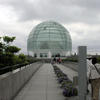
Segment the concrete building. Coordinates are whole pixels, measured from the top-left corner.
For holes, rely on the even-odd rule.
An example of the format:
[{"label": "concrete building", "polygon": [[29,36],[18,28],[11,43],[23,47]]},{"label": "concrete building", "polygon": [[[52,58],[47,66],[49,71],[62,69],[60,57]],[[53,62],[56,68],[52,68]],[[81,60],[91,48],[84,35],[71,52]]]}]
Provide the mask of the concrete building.
[{"label": "concrete building", "polygon": [[39,24],[34,28],[33,28],[28,37],[27,44],[27,49],[30,55],[30,53],[34,54],[32,55],[39,58],[42,57],[50,58],[58,55],[59,56],[66,56],[70,54],[72,49],[72,42],[71,37],[69,33],[65,27],[60,24],[56,22],[50,21],[47,21],[43,22]]}]

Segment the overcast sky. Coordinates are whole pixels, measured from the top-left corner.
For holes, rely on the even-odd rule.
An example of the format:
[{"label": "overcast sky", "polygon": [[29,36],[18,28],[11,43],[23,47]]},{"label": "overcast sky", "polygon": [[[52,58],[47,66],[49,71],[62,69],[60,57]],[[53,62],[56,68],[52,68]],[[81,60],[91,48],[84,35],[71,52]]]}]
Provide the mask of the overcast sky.
[{"label": "overcast sky", "polygon": [[100,53],[100,0],[0,0],[0,35],[3,35],[16,36],[16,40],[15,43],[18,47],[22,48],[22,52],[26,53],[27,51],[26,46],[27,48],[27,39],[29,34],[33,27],[43,21],[49,20],[53,20],[58,22],[66,27],[68,31],[69,31],[72,38],[73,46],[73,51],[75,51],[77,50],[77,46],[82,45],[86,45],[88,48],[88,52]]}]

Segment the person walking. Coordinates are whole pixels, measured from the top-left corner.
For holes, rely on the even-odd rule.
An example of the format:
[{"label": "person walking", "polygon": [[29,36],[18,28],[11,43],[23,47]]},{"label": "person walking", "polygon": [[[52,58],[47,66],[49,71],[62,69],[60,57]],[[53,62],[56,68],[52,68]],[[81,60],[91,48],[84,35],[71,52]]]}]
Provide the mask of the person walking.
[{"label": "person walking", "polygon": [[60,57],[58,58],[58,62],[60,65],[62,61]]},{"label": "person walking", "polygon": [[96,68],[97,59],[94,57],[90,58],[88,58],[87,61],[87,75],[88,81],[91,85],[92,95],[92,100],[99,100],[99,96],[100,82],[100,73],[97,67]]},{"label": "person walking", "polygon": [[54,56],[53,61],[54,65],[56,62],[56,58]]}]

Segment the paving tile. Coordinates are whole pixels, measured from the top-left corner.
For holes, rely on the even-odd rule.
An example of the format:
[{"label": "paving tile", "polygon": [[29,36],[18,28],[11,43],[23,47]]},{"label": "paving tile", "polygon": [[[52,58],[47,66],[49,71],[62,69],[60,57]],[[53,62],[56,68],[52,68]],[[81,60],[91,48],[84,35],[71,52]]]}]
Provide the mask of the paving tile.
[{"label": "paving tile", "polygon": [[25,85],[25,89],[24,87],[16,97],[15,100],[65,100],[66,98],[62,95],[62,91],[59,86],[59,84],[58,84],[54,73],[53,68],[51,64],[44,64],[36,73],[28,83],[29,84]]},{"label": "paving tile", "polygon": [[60,66],[58,63],[57,65],[64,73],[68,75],[69,79],[71,79],[73,82],[73,77],[76,76],[78,76],[78,73],[75,71],[71,69],[60,64]]}]

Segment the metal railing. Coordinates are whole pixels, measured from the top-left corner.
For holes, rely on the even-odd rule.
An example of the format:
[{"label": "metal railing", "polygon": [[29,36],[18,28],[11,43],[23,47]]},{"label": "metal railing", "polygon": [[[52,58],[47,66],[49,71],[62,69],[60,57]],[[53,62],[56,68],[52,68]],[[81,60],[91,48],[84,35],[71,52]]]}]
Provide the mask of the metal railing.
[{"label": "metal railing", "polygon": [[8,66],[0,68],[0,75],[4,74],[8,72],[10,72],[17,69],[25,66],[30,64],[32,63],[24,63],[22,64],[18,64],[10,66]]}]

